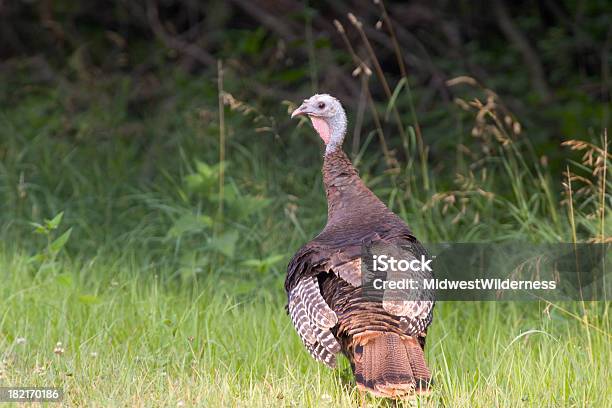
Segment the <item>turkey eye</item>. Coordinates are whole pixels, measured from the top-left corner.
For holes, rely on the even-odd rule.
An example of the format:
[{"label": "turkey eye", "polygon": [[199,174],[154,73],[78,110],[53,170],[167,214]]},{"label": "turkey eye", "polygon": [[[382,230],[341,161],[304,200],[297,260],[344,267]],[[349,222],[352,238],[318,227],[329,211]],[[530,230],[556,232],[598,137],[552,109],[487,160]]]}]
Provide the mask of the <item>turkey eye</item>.
[{"label": "turkey eye", "polygon": [[318,104],[318,108],[321,109],[325,108],[325,103],[321,102]]}]

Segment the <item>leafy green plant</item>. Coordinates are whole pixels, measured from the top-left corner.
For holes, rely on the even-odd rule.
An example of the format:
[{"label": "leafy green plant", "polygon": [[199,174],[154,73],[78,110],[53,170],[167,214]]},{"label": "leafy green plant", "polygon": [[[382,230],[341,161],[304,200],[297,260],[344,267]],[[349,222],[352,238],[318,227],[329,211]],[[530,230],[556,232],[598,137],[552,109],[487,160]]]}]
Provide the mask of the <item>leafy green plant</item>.
[{"label": "leafy green plant", "polygon": [[46,245],[44,249],[31,257],[30,258],[30,262],[41,264],[48,262],[53,262],[64,248],[70,238],[72,232],[72,228],[69,228],[58,236],[57,233],[63,218],[64,213],[61,212],[51,219],[45,219],[42,224],[34,222],[29,223],[34,227],[34,233],[44,236],[46,239]]}]

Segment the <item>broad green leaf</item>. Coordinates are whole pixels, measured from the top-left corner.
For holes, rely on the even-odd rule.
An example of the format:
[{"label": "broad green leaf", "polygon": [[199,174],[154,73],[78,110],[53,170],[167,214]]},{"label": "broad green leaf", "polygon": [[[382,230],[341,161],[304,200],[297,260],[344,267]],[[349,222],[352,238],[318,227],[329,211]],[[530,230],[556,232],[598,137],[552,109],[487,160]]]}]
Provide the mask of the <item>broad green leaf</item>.
[{"label": "broad green leaf", "polygon": [[53,230],[57,229],[59,226],[62,220],[64,212],[60,212],[60,213],[56,215],[53,219],[49,220],[45,220],[46,225],[48,229]]},{"label": "broad green leaf", "polygon": [[213,168],[206,163],[198,160],[197,159],[195,163],[196,165],[196,169],[198,174],[205,178],[210,178],[214,176],[214,172]]},{"label": "broad green leaf", "polygon": [[70,228],[50,244],[50,249],[51,253],[56,254],[60,252],[63,248],[67,242],[70,237],[72,230],[72,228]]},{"label": "broad green leaf", "polygon": [[38,223],[32,222],[30,222],[30,225],[34,227],[34,233],[40,234],[43,235],[47,235],[49,231],[45,226]]},{"label": "broad green leaf", "polygon": [[168,232],[169,237],[177,238],[186,233],[200,233],[202,232],[212,225],[212,220],[209,216],[203,215],[197,215],[189,213],[182,216],[175,221],[173,225]]},{"label": "broad green leaf", "polygon": [[186,187],[189,191],[193,191],[198,189],[205,184],[204,183],[204,179],[200,174],[194,173],[192,174],[186,175],[184,179]]}]

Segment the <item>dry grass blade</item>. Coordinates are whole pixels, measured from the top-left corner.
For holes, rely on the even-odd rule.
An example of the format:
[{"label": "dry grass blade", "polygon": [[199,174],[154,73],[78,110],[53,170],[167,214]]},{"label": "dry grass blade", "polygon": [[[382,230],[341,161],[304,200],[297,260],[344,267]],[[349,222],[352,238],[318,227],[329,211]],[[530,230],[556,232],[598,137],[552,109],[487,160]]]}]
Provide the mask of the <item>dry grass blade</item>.
[{"label": "dry grass blade", "polygon": [[367,85],[362,89],[365,91],[372,116],[373,117],[385,159],[385,160],[390,171],[396,172],[398,165],[397,160],[394,159],[388,148],[384,135],[380,118],[370,91],[368,78],[370,77],[369,72],[371,72],[366,63],[358,56],[346,34],[346,32],[343,26],[338,20],[334,20],[334,23],[350,54],[358,68],[361,67],[363,68],[359,71],[359,75],[364,76],[364,80]]},{"label": "dry grass blade", "polygon": [[223,163],[225,162],[225,141],[226,137],[225,124],[224,101],[223,78],[223,65],[221,60],[218,60],[217,64],[218,78],[218,98],[219,120],[219,161],[220,165],[219,178],[219,190],[218,227],[221,231],[223,229],[224,193],[225,176]]}]

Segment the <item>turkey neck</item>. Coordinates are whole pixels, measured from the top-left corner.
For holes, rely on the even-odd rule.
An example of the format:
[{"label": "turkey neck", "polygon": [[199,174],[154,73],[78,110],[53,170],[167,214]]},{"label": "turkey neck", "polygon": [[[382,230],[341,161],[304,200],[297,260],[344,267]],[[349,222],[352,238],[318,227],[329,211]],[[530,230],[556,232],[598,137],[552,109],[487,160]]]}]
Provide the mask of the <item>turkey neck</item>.
[{"label": "turkey neck", "polygon": [[340,147],[333,151],[326,153],[323,166],[323,177],[328,205],[328,218],[327,225],[332,226],[336,224],[344,225],[365,222],[378,214],[386,212],[386,206],[368,189],[360,178],[357,171]]}]

